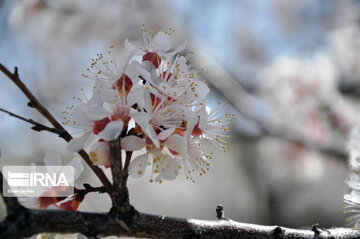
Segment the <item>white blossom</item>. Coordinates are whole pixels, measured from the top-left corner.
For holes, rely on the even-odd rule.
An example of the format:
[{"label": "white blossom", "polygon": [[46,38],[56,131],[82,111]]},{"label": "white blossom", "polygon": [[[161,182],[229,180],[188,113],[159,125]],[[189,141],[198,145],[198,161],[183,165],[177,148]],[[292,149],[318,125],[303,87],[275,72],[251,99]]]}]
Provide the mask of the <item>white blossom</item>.
[{"label": "white blossom", "polygon": [[176,46],[171,39],[171,33],[160,32],[156,34],[143,29],[144,47],[138,47],[126,40],[124,44],[129,53],[119,60],[115,58],[112,52],[115,48],[111,46],[107,54],[100,53],[92,61],[87,74],[83,74],[84,79],[93,79],[93,94],[89,101],[83,101],[77,106],[71,106],[64,112],[67,116],[64,123],[78,129],[82,132],[81,136],[70,141],[68,150],[77,151],[89,145],[90,158],[94,164],[109,166],[110,162],[109,151],[109,142],[120,138],[122,150],[134,152],[145,148],[146,152],[132,159],[128,170],[131,177],[137,178],[143,176],[148,166],[152,169],[150,182],[160,182],[175,179],[183,168],[187,178],[193,181],[193,173],[204,174],[209,170],[212,153],[206,153],[204,146],[206,139],[224,151],[228,148],[228,139],[229,125],[234,115],[219,116],[219,112],[228,105],[222,104],[207,114],[206,107],[206,99],[209,89],[205,83],[198,79],[199,73],[189,61],[191,52],[179,55],[185,48],[183,44]]}]

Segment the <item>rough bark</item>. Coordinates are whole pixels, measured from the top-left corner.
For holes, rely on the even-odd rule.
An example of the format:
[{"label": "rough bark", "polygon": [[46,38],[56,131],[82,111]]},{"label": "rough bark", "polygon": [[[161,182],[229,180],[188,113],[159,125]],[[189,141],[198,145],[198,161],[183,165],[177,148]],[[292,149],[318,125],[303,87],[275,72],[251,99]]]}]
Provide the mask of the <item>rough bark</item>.
[{"label": "rough bark", "polygon": [[20,238],[40,233],[81,233],[90,237],[117,236],[125,236],[155,238],[302,238],[306,239],[311,238],[338,238],[343,239],[360,237],[360,232],[347,228],[336,228],[324,229],[316,228],[312,230],[301,230],[275,226],[265,226],[242,223],[224,219],[210,221],[191,219],[177,218],[139,213],[131,227],[131,232],[125,229],[108,213],[99,213],[77,212],[58,210],[39,210],[22,208],[17,212],[16,217],[7,217],[5,221],[0,224],[0,238]]}]

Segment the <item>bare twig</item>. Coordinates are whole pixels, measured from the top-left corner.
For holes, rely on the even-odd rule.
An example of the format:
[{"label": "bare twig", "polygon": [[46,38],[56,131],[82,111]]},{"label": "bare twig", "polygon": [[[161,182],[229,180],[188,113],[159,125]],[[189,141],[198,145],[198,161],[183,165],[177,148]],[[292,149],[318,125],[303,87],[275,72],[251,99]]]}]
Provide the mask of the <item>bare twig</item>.
[{"label": "bare twig", "polygon": [[0,112],[1,111],[10,115],[11,116],[26,122],[30,124],[34,125],[34,126],[30,128],[36,131],[46,131],[57,134],[57,136],[58,134],[61,138],[64,133],[63,131],[53,128],[48,127],[35,121],[31,119],[28,119],[16,114],[6,110],[2,108],[0,108]]},{"label": "bare twig", "polygon": [[88,184],[84,184],[85,188],[83,189],[81,189],[75,188],[74,191],[75,194],[84,194],[84,195],[91,192],[95,192],[102,193],[106,192],[106,188],[102,186],[100,187],[92,187]]},{"label": "bare twig", "polygon": [[[17,67],[16,66],[13,74],[4,66],[0,62],[0,71],[4,73],[23,93],[29,100],[28,106],[35,108],[38,112],[46,118],[54,127],[56,129],[63,132],[62,138],[68,142],[72,139],[72,137],[53,116],[39,101],[19,78]],[[84,150],[78,151],[78,153],[97,176],[106,188],[110,196],[112,191],[112,186],[110,182],[104,173],[100,168],[93,164],[88,155]]]}]

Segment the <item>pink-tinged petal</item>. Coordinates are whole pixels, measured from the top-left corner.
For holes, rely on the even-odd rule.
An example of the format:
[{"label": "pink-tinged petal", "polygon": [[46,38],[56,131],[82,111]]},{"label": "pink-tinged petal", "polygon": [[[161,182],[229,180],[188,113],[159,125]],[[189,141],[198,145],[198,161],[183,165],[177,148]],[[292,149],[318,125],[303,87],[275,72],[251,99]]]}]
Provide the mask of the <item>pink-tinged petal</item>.
[{"label": "pink-tinged petal", "polygon": [[149,156],[146,152],[146,154],[143,154],[136,157],[130,162],[129,169],[129,175],[134,178],[138,178],[144,175],[147,166],[148,164]]},{"label": "pink-tinged petal", "polygon": [[159,133],[157,136],[159,140],[164,140],[168,138],[175,130],[175,128],[171,128],[166,130],[165,130]]},{"label": "pink-tinged petal", "polygon": [[146,144],[144,139],[133,135],[129,135],[131,136],[124,137],[121,141],[121,145],[122,149],[126,150],[127,151],[136,151],[142,149]]},{"label": "pink-tinged petal", "polygon": [[96,136],[97,135],[102,131],[103,131],[106,126],[111,120],[107,117],[104,118],[93,122],[93,132]]},{"label": "pink-tinged petal", "polygon": [[83,135],[83,136],[76,138],[71,139],[68,144],[67,146],[67,150],[70,152],[77,152],[83,149],[85,144],[89,137],[91,133],[92,132],[88,132]]},{"label": "pink-tinged petal", "polygon": [[123,129],[124,124],[123,121],[119,120],[115,120],[117,121],[113,121],[107,124],[104,130],[100,133],[99,134],[100,137],[107,141],[112,141],[118,138],[121,133]]},{"label": "pink-tinged petal", "polygon": [[176,134],[168,137],[169,138],[165,141],[165,145],[171,150],[176,152],[180,154],[181,156],[186,157],[188,156],[187,151],[187,142],[186,137]]}]

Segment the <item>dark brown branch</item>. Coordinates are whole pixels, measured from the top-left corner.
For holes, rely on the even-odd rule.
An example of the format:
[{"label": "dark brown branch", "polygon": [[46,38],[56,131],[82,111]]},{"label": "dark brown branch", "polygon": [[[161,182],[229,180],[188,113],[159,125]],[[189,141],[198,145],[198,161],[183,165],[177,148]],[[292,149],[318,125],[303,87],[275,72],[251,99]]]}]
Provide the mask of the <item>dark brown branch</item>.
[{"label": "dark brown branch", "polygon": [[84,184],[85,188],[83,189],[81,189],[75,188],[74,191],[75,194],[84,194],[84,195],[91,192],[95,192],[102,193],[106,192],[106,188],[102,186],[100,187],[92,187],[88,184]]},{"label": "dark brown branch", "polygon": [[[17,68],[16,66],[15,69],[14,74],[10,72],[7,68],[0,63],[0,71],[4,73],[23,93],[28,99],[30,101],[28,105],[34,108],[50,122],[54,127],[56,129],[63,132],[62,138],[68,142],[72,139],[72,137],[53,116],[39,101],[31,92],[21,80],[20,80]],[[83,150],[78,152],[78,153],[97,176],[106,188],[108,193],[111,195],[112,190],[112,186],[110,182],[104,173],[100,168],[95,165],[93,165],[87,153]]]},{"label": "dark brown branch", "polygon": [[31,119],[28,119],[16,114],[6,110],[2,108],[0,108],[0,111],[6,113],[11,116],[15,118],[19,119],[28,123],[34,125],[34,126],[30,128],[36,131],[46,131],[57,134],[57,136],[58,134],[61,138],[64,133],[64,132],[57,129],[48,127],[37,122]]},{"label": "dark brown branch", "polygon": [[[43,210],[25,209],[18,215],[18,219],[12,220],[12,227],[4,227],[9,221],[8,217],[0,226],[0,238],[4,239],[11,238],[19,238],[41,233],[81,233],[87,236],[97,237],[114,236],[143,237],[150,238],[265,238],[302,238],[306,239],[315,238],[337,238],[341,239],[356,238],[360,238],[360,232],[347,228],[337,228],[310,230],[303,230],[293,229],[277,226],[265,226],[235,222],[231,220],[215,220],[211,221],[203,220],[176,218],[164,216],[159,216],[141,213],[137,216],[133,223],[131,232],[122,228],[108,213],[97,213],[77,212],[58,210]],[[25,225],[20,221],[25,218],[29,219]]]},{"label": "dark brown branch", "polygon": [[113,191],[112,195],[114,200],[113,201],[113,206],[112,212],[113,216],[120,225],[126,229],[130,231],[130,229],[137,214],[137,212],[134,208],[130,203],[129,198],[129,194],[127,186],[128,172],[123,172],[122,168],[121,145],[121,137],[115,140],[110,142],[110,153],[111,169],[113,180]]}]

